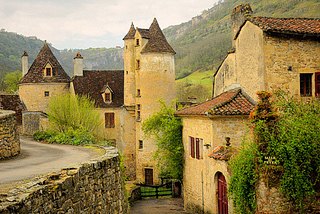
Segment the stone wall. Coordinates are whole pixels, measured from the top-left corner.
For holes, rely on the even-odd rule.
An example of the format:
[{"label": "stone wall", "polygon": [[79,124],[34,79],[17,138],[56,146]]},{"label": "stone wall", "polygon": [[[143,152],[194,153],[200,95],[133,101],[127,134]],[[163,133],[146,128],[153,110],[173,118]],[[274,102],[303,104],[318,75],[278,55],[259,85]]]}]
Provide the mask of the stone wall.
[{"label": "stone wall", "polygon": [[0,109],[5,110],[11,110],[16,112],[16,116],[17,122],[18,125],[22,125],[22,112],[26,110],[25,107],[21,101],[19,95],[0,95]]},{"label": "stone wall", "polygon": [[123,174],[120,168],[120,161],[118,151],[112,147],[107,147],[105,155],[98,158],[73,167],[62,169],[59,173],[49,174],[44,177],[35,179],[30,182],[19,187],[11,190],[6,194],[0,195],[0,213],[6,214],[13,213],[18,213],[22,214],[29,213],[128,213],[128,204],[123,179]]},{"label": "stone wall", "polygon": [[20,153],[20,142],[19,133],[17,128],[17,124],[16,115],[14,111],[0,111],[0,160],[6,158],[14,156]]},{"label": "stone wall", "polygon": [[47,115],[42,112],[23,112],[22,116],[23,120],[23,124],[22,126],[23,128],[22,133],[25,135],[33,135],[36,131],[40,130],[44,130],[47,129],[48,125],[48,120]]}]

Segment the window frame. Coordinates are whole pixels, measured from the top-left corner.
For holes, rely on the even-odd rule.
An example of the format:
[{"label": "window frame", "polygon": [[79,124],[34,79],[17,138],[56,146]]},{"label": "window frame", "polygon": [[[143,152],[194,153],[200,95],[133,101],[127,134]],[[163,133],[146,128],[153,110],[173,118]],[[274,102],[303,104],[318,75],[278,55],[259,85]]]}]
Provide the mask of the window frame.
[{"label": "window frame", "polygon": [[44,91],[44,97],[49,97],[50,96],[50,92],[48,91]]},{"label": "window frame", "polygon": [[140,147],[138,147],[141,151],[143,149],[144,145],[143,146],[143,141],[141,140],[137,141],[139,142],[138,146]]},{"label": "window frame", "polygon": [[[301,73],[299,74],[300,82],[300,96],[303,97],[311,97],[312,95],[312,79],[313,73]],[[309,90],[309,94],[308,92]]]},{"label": "window frame", "polygon": [[105,112],[105,128],[115,128],[115,113],[113,112]]}]

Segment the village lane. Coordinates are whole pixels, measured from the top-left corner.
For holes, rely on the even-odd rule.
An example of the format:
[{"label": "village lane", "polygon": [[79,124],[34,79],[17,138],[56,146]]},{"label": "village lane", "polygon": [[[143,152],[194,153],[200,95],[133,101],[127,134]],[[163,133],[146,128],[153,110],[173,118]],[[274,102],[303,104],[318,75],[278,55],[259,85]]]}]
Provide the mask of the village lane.
[{"label": "village lane", "polygon": [[20,181],[27,180],[39,175],[57,171],[72,164],[76,164],[99,156],[98,152],[94,151],[93,149],[76,146],[69,145],[51,144],[42,143],[34,141],[30,138],[24,137],[20,137],[21,145],[21,154],[16,157],[12,159],[4,160],[0,161],[0,189],[6,187],[12,183],[16,181]]}]

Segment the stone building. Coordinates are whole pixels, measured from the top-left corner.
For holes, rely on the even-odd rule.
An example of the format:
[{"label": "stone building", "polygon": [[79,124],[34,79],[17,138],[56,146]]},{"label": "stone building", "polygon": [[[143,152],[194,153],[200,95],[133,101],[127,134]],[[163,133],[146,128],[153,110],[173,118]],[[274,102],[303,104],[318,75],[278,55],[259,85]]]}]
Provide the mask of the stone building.
[{"label": "stone building", "polygon": [[161,182],[156,167],[156,163],[152,158],[157,148],[155,142],[144,138],[141,128],[142,122],[150,116],[154,111],[159,110],[158,100],[163,99],[168,104],[175,99],[175,75],[174,58],[175,52],[165,39],[156,19],[154,19],[149,29],[136,28],[132,24],[127,34],[123,39],[125,44],[124,59],[124,70],[83,70],[83,57],[78,53],[74,59],[74,76],[70,79],[54,56],[46,42],[28,71],[27,53],[22,55],[22,68],[24,76],[19,83],[20,96],[29,111],[37,111],[46,112],[49,98],[61,93],[68,93],[81,95],[89,95],[96,103],[96,111],[100,112],[101,117],[104,122],[102,129],[110,141],[114,142],[116,146],[122,153],[124,157],[127,174],[130,180],[134,180],[138,183],[156,184]]},{"label": "stone building", "polygon": [[215,96],[229,89],[230,86],[235,85],[242,88],[251,96],[257,100],[256,92],[263,90],[271,91],[277,89],[287,90],[292,95],[304,97],[320,97],[320,44],[319,40],[320,32],[320,19],[306,18],[284,18],[262,17],[252,17],[252,11],[249,5],[240,5],[235,7],[232,13],[231,18],[233,30],[233,48],[222,62],[214,75],[213,95]]},{"label": "stone building", "polygon": [[[228,213],[232,213],[232,203],[226,199],[226,187],[230,177],[227,167],[229,158],[240,146],[242,138],[246,130],[246,125],[249,115],[255,104],[254,100],[246,94],[243,90],[238,88],[227,91],[205,102],[175,112],[176,115],[182,118],[183,128],[183,138],[185,165],[183,184],[184,188],[184,205],[187,210],[197,213]],[[226,141],[230,142],[231,146],[226,146]],[[222,212],[223,210],[228,212]]]}]

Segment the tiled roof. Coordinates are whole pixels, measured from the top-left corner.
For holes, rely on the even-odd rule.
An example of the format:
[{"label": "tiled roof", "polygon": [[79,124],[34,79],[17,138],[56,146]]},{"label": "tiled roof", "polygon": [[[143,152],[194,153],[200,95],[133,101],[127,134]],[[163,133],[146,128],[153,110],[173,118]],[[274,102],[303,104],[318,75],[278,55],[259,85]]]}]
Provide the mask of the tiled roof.
[{"label": "tiled roof", "polygon": [[[93,71],[83,70],[83,76],[75,76],[72,80],[76,94],[81,95],[89,95],[95,102],[97,107],[103,108],[114,107],[121,107],[124,103],[124,70],[91,70]],[[102,96],[101,92],[107,85],[113,90],[112,97],[112,103],[105,103]]]},{"label": "tiled roof", "polygon": [[[42,48],[27,73],[19,82],[19,84],[24,83],[66,83],[70,82],[70,78],[66,73],[56,58],[53,54],[46,42]],[[52,77],[45,77],[44,74],[43,70],[47,63],[51,63],[49,64],[53,67],[52,70]]]},{"label": "tiled roof", "polygon": [[124,38],[123,39],[123,40],[130,39],[134,39],[134,38],[136,31],[134,27],[133,23],[132,23],[130,28],[128,32]]},{"label": "tiled roof", "polygon": [[[318,18],[285,18],[263,17],[253,17],[246,20],[251,22],[256,25],[264,31],[269,32],[288,34],[304,35],[313,36],[320,36],[320,19]],[[241,26],[235,37],[235,39],[238,35],[242,27]]]},{"label": "tiled roof", "polygon": [[138,29],[137,30],[141,35],[142,38],[150,39],[149,29],[136,28]]},{"label": "tiled roof", "polygon": [[16,116],[18,125],[22,125],[22,111],[23,111],[27,110],[25,106],[21,101],[19,95],[0,95],[0,109],[5,110],[11,110],[16,112]]},{"label": "tiled roof", "polygon": [[222,146],[217,146],[209,156],[211,158],[215,158],[213,159],[228,161],[233,155],[237,153],[237,151],[236,149],[232,147]]},{"label": "tiled roof", "polygon": [[149,34],[150,38],[149,40],[142,50],[141,53],[146,53],[155,52],[160,53],[158,52],[163,52],[177,54],[169,44],[166,39],[161,30],[156,19],[157,18],[155,18],[149,29]]},{"label": "tiled roof", "polygon": [[194,106],[189,107],[179,110],[174,113],[177,115],[209,115],[207,114],[216,115],[249,115],[255,105],[254,101],[240,89],[235,89],[223,93],[207,101]]}]

